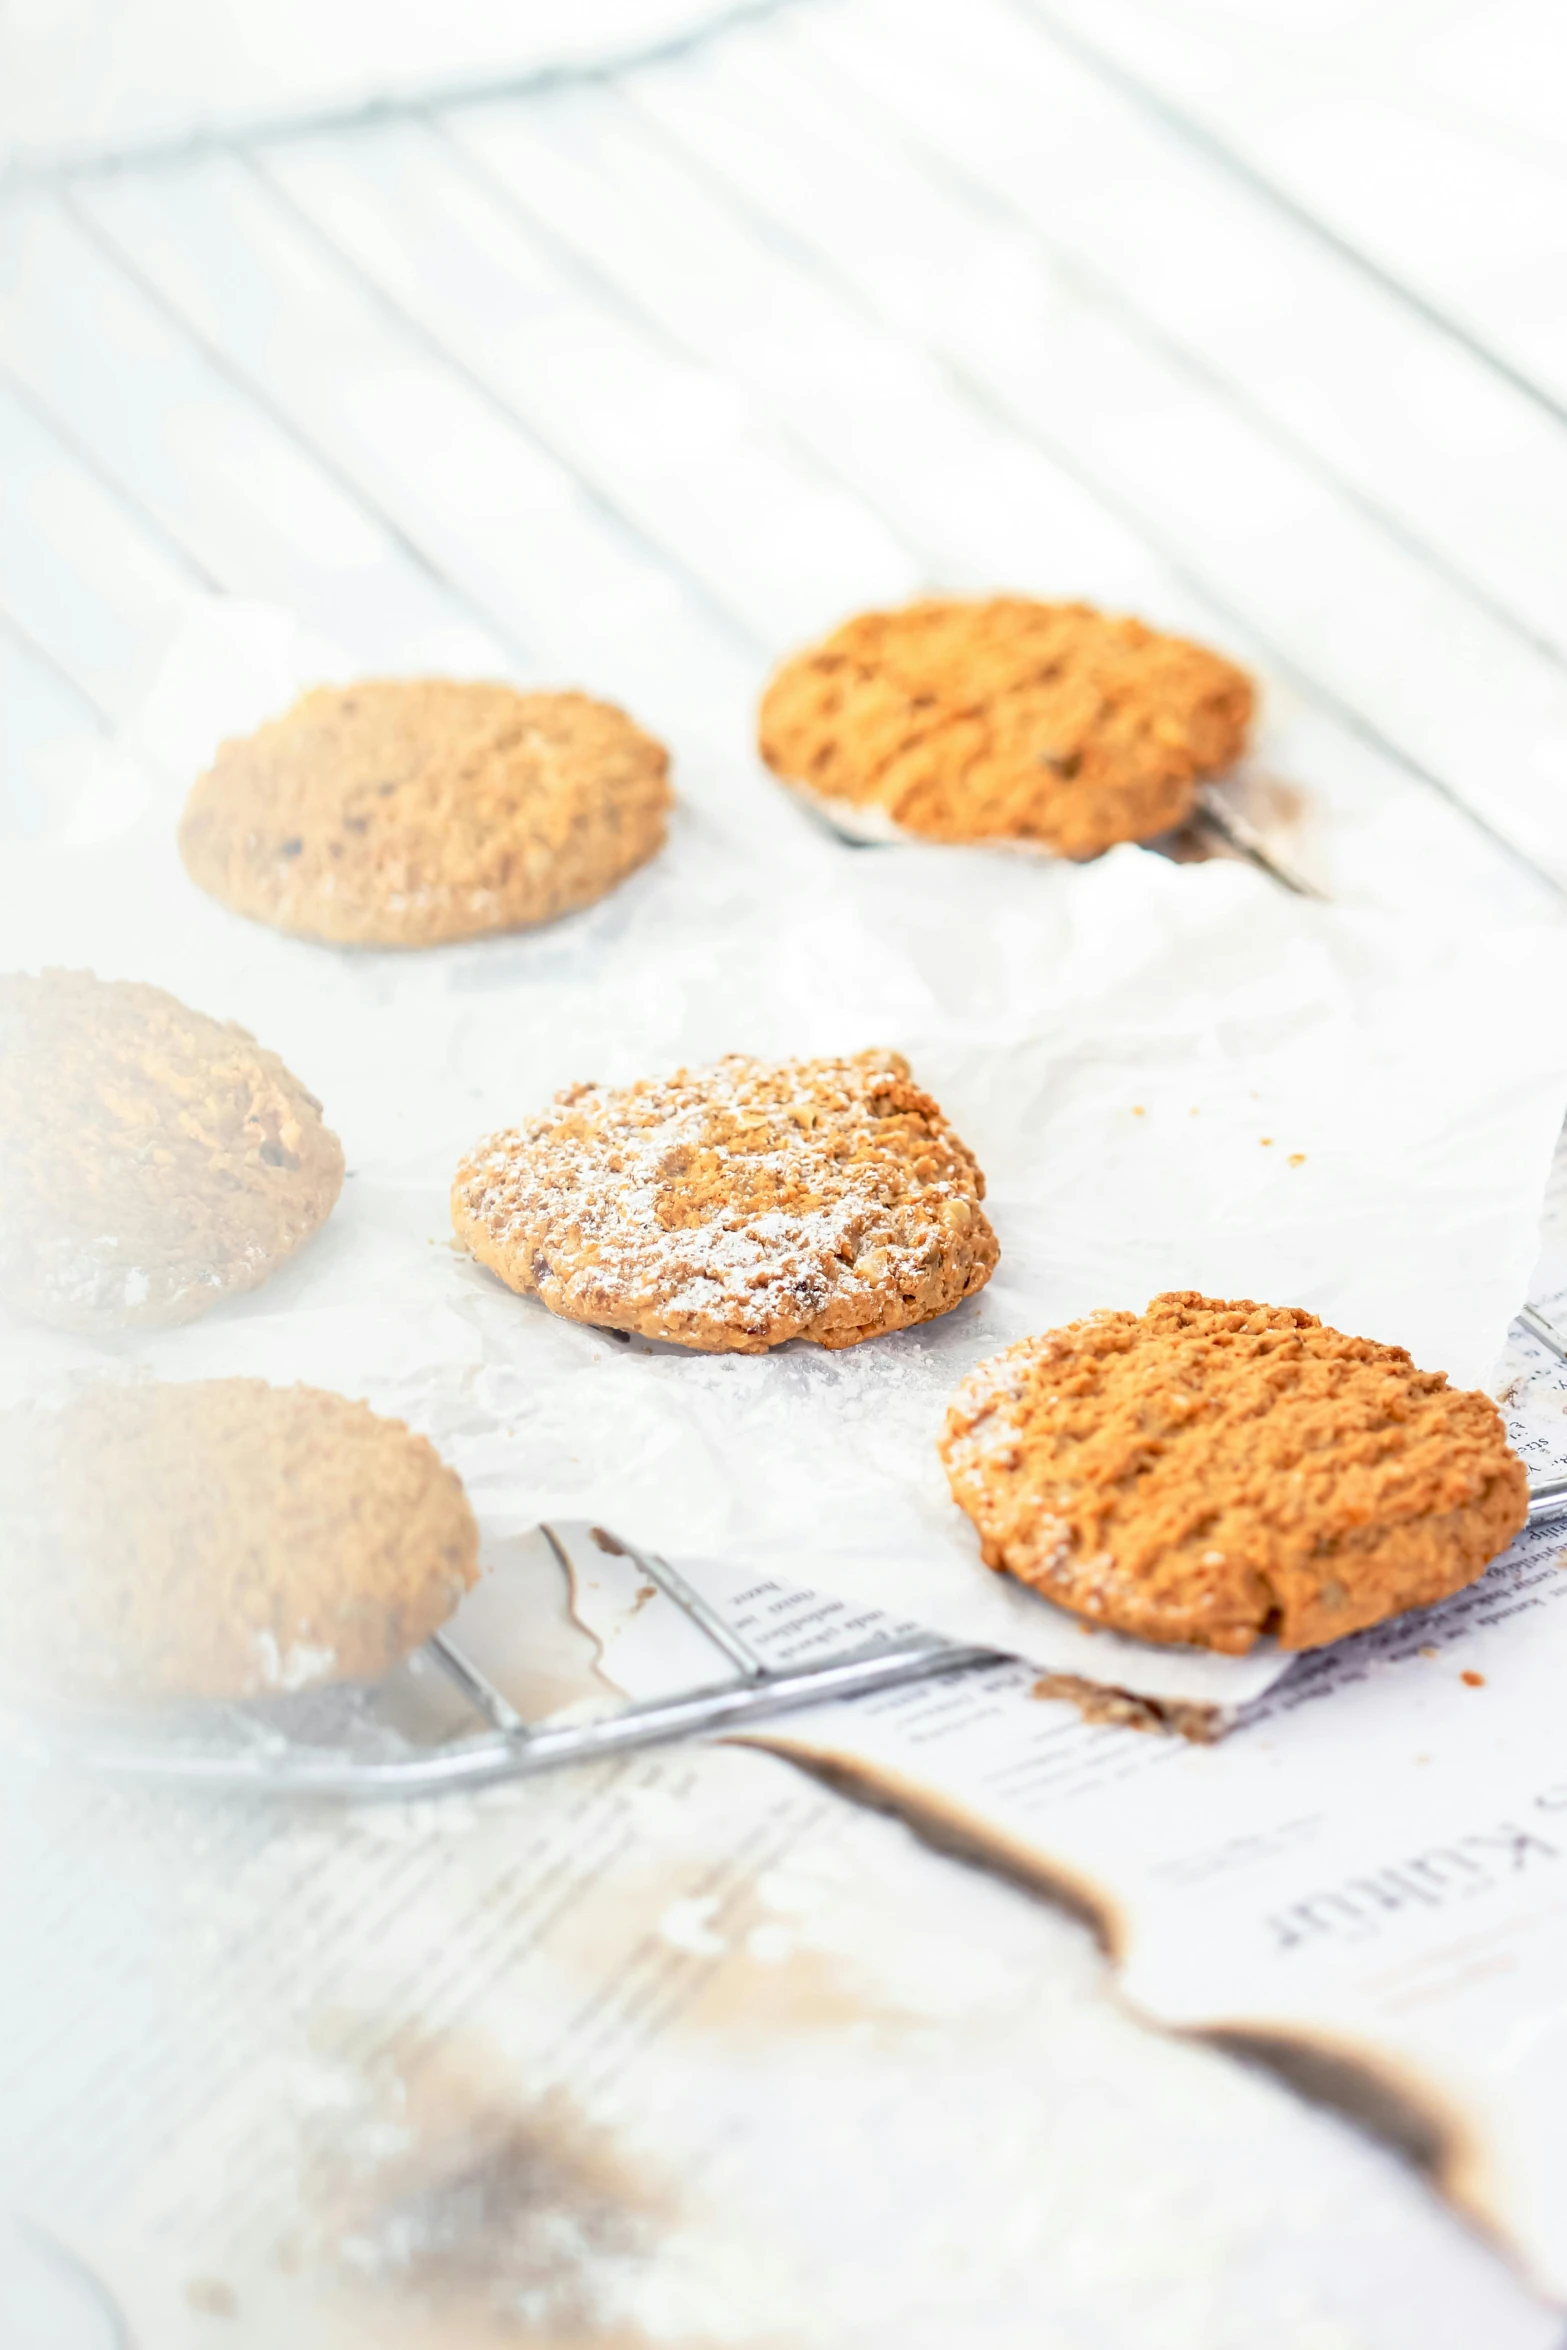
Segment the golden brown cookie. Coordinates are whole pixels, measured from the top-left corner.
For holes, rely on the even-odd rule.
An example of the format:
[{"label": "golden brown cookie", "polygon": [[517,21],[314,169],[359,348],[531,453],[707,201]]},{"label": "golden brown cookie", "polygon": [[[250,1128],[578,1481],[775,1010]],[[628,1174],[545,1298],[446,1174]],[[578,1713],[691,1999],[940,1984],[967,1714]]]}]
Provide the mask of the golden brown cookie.
[{"label": "golden brown cookie", "polygon": [[249,737],[226,742],[190,794],[179,831],[181,855],[194,881],[235,910],[286,931],[335,943],[414,947],[537,925],[596,902],[663,846],[670,800],[667,751],[616,708],[578,693],[521,693],[498,683],[392,679],[316,689]]},{"label": "golden brown cookie", "polygon": [[1289,1650],[1318,1646],[1404,1610],[1428,1605],[1471,1583],[1526,1522],[1528,1481],[1490,1398],[1415,1369],[1406,1350],[1340,1334],[1307,1312],[1177,1292],[1157,1297],[1144,1314],[1106,1312],[1016,1345],[976,1369],[956,1392],[940,1445],[955,1498],[977,1525],[986,1565],[1009,1572],[1065,1607],[1136,1637],[1243,1653],[1266,1631]]},{"label": "golden brown cookie", "polygon": [[162,990],[141,984],[101,981],[88,972],[49,971],[41,977],[0,976],[0,1300],[58,1328],[89,1332],[193,1320],[227,1295],[256,1288],[326,1220],[342,1186],[344,1155],[314,1096],[243,1029],[190,1010]]},{"label": "golden brown cookie", "polygon": [[0,1517],[7,1529],[6,1645],[0,1675],[13,1696],[55,1695],[93,1702],[180,1696],[241,1697],[377,1675],[439,1627],[476,1576],[477,1532],[460,1481],[421,1436],[336,1394],[234,1378],[193,1384],[96,1387],[61,1409],[25,1407],[0,1414]]},{"label": "golden brown cookie", "polygon": [[862,614],[782,665],[767,687],[760,709],[760,754],[777,775],[856,829],[884,826],[938,842],[1022,842],[1071,858],[1090,858],[1117,842],[1145,840],[1182,823],[1191,811],[1197,780],[1227,768],[1245,747],[1254,691],[1244,672],[1202,647],[1080,604],[1007,599],[933,599],[899,610]]},{"label": "golden brown cookie", "polygon": [[799,1337],[836,1349],[943,1314],[986,1283],[998,1259],[997,1241],[981,1209],[985,1179],[933,1100],[910,1083],[908,1064],[894,1053],[869,1052],[848,1058],[765,1063],[741,1056],[615,1091],[587,1083],[568,1089],[520,1128],[492,1136],[460,1166],[453,1192],[454,1227],[469,1251],[507,1283],[567,1318],[711,1351],[759,1352]]}]

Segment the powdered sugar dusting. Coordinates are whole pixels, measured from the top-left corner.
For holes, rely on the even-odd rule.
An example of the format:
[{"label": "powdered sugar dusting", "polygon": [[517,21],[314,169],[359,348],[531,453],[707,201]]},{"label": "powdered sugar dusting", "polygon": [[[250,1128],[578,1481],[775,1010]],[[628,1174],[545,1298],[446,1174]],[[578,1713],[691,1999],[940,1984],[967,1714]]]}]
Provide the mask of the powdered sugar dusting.
[{"label": "powdered sugar dusting", "polygon": [[337,1667],[337,1653],[329,1648],[296,1642],[283,1651],[271,1631],[258,1630],[254,1636],[260,1687],[268,1691],[294,1693],[333,1677]]},{"label": "powdered sugar dusting", "polygon": [[846,1060],[761,1063],[742,1056],[613,1092],[590,1084],[569,1089],[524,1127],[491,1138],[458,1173],[453,1218],[470,1249],[504,1278],[570,1318],[647,1332],[705,1349],[753,1351],[802,1335],[833,1347],[940,1314],[983,1283],[995,1263],[996,1245],[978,1205],[984,1182],[971,1156],[896,1055],[872,1052]]}]

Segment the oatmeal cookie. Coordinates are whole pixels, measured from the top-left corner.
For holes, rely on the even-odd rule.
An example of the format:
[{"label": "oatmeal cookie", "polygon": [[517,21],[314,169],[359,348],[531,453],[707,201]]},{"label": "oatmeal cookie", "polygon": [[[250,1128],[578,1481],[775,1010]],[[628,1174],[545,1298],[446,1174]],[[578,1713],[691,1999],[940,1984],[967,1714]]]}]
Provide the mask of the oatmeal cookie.
[{"label": "oatmeal cookie", "polygon": [[0,976],[0,1301],[58,1328],[87,1332],[193,1320],[225,1296],[257,1287],[324,1223],[342,1187],[343,1153],[314,1096],[242,1028],[195,1013],[155,986],[99,980],[89,972],[48,971],[40,977]]},{"label": "oatmeal cookie", "polygon": [[997,1241],[981,1209],[985,1181],[974,1159],[897,1053],[869,1052],[847,1058],[764,1063],[740,1055],[619,1090],[575,1085],[521,1127],[489,1138],[460,1167],[452,1195],[456,1234],[481,1263],[561,1316],[710,1351],[760,1352],[799,1337],[836,1349],[943,1314],[986,1283],[998,1259]]},{"label": "oatmeal cookie", "polygon": [[1481,1392],[1450,1390],[1444,1374],[1417,1371],[1406,1350],[1340,1334],[1307,1312],[1179,1292],[1156,1297],[1145,1313],[1106,1312],[1018,1344],[977,1368],[956,1392],[940,1445],[955,1499],[978,1527],[985,1564],[1010,1573],[1068,1609],[1139,1638],[1244,1654],[1265,1631],[1290,1650],[1319,1646],[1409,1608],[1428,1606],[1473,1581],[1525,1524],[1529,1485],[1494,1404]]},{"label": "oatmeal cookie", "polygon": [[760,711],[760,755],[779,777],[856,829],[883,828],[941,842],[1022,842],[1075,860],[1092,857],[1118,842],[1144,840],[1178,825],[1191,813],[1197,780],[1227,768],[1244,748],[1253,708],[1252,682],[1236,666],[1199,646],[1077,603],[1045,603],[1012,597],[982,601],[939,599],[859,616],[782,665],[766,688]]},{"label": "oatmeal cookie", "polygon": [[377,1675],[439,1627],[476,1576],[477,1531],[460,1482],[422,1437],[344,1397],[302,1386],[282,1390],[248,1378],[194,1383],[94,1387],[60,1410],[29,1405],[0,1414],[0,1510],[13,1566],[2,1677],[13,1691],[98,1702],[183,1696],[241,1697]]},{"label": "oatmeal cookie", "polygon": [[601,899],[662,847],[670,801],[667,752],[618,709],[575,692],[521,693],[503,685],[439,680],[390,680],[316,689],[249,737],[226,742],[190,794],[180,825],[179,848],[192,879],[236,911],[289,932],[334,943],[416,947],[542,924]]}]

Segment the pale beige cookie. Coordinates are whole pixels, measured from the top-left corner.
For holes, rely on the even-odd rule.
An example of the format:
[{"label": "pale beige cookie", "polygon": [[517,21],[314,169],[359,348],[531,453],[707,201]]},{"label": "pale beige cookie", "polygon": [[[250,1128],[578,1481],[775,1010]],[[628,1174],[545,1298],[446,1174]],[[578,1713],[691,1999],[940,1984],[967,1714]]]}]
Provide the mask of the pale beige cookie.
[{"label": "pale beige cookie", "polygon": [[998,1259],[997,1241],[979,1205],[986,1186],[976,1162],[896,1053],[866,1052],[849,1058],[765,1063],[742,1056],[618,1090],[579,1084],[519,1128],[492,1136],[460,1166],[453,1192],[453,1223],[462,1242],[505,1282],[571,1319],[707,1350],[756,1353],[799,1337],[836,1349],[943,1314],[986,1283]]},{"label": "pale beige cookie", "polygon": [[1340,1334],[1304,1311],[1169,1292],[1140,1314],[1106,1312],[1016,1345],[971,1372],[955,1395],[940,1445],[955,1498],[978,1527],[984,1560],[1091,1620],[1150,1641],[1191,1643],[1238,1655],[1269,1632],[1287,1649],[1313,1648],[1408,1609],[1430,1605],[1473,1581],[1525,1524],[1529,1483],[1490,1398],[1415,1369],[1406,1350]]},{"label": "pale beige cookie", "polygon": [[283,930],[338,943],[415,947],[541,924],[599,900],[661,849],[670,801],[667,752],[618,709],[575,692],[522,693],[500,684],[435,680],[382,680],[309,691],[286,715],[223,747],[190,794],[178,832],[182,857],[194,881],[235,910]]},{"label": "pale beige cookie", "polygon": [[178,1696],[241,1697],[377,1676],[444,1622],[476,1575],[477,1531],[460,1482],[421,1436],[334,1393],[238,1378],[191,1384],[97,1387],[63,1408],[26,1407],[0,1414],[0,1516],[7,1529],[6,1640],[0,1674],[11,1695],[114,1702]]},{"label": "pale beige cookie", "polygon": [[151,985],[101,981],[88,972],[50,971],[40,977],[0,976],[0,1300],[55,1327],[89,1332],[193,1320],[225,1296],[257,1287],[324,1223],[342,1187],[343,1153],[314,1096],[240,1026],[207,1018]]},{"label": "pale beige cookie", "polygon": [[887,828],[946,843],[1015,842],[1074,858],[1092,857],[1117,842],[1145,840],[1182,823],[1191,812],[1197,781],[1230,766],[1245,746],[1254,700],[1252,684],[1240,669],[1202,647],[1083,605],[1005,597],[986,600],[932,599],[898,610],[863,614],[781,665],[766,690],[760,709],[760,755],[780,777],[858,830]]}]

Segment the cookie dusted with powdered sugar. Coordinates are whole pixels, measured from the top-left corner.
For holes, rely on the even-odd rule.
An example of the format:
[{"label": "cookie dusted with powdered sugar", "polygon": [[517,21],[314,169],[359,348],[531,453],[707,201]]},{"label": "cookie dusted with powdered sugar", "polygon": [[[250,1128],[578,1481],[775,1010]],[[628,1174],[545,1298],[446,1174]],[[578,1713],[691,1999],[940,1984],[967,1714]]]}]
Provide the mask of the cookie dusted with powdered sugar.
[{"label": "cookie dusted with powdered sugar", "polygon": [[954,1497],[978,1528],[984,1561],[1086,1617],[1137,1637],[1243,1654],[1265,1632],[1289,1650],[1316,1647],[1405,1610],[1435,1603],[1474,1580],[1525,1524],[1529,1484],[1492,1400],[1415,1368],[1406,1350],[1340,1334],[1305,1311],[1169,1292],[1139,1314],[1109,1311],[1018,1344],[979,1366],[957,1390],[940,1444]]},{"label": "cookie dusted with powdered sugar", "polygon": [[336,1393],[231,1379],[185,1384],[96,1387],[62,1408],[26,1407],[0,1414],[0,1516],[24,1570],[7,1596],[7,1637],[0,1675],[16,1694],[110,1703],[179,1696],[239,1698],[379,1675],[444,1622],[477,1574],[478,1533],[460,1481],[421,1436]]},{"label": "cookie dusted with powdered sugar", "polygon": [[291,933],[336,943],[416,947],[538,925],[593,904],[653,856],[664,843],[670,799],[667,751],[617,708],[574,692],[520,693],[501,684],[439,680],[388,680],[317,689],[250,736],[226,742],[191,792],[178,832],[181,854],[194,881],[237,911]]},{"label": "cookie dusted with powdered sugar", "polygon": [[857,617],[783,664],[768,685],[760,708],[760,754],[773,771],[849,830],[957,843],[1017,843],[1073,858],[1091,858],[1117,842],[1145,840],[1182,823],[1191,812],[1198,780],[1227,768],[1243,750],[1253,710],[1253,687],[1242,670],[1200,646],[1083,605],[1003,597],[986,600],[935,599]]},{"label": "cookie dusted with powdered sugar", "polygon": [[314,1096],[242,1027],[208,1018],[151,985],[101,981],[89,972],[0,976],[0,1301],[54,1327],[87,1332],[192,1321],[223,1298],[260,1285],[325,1222],[342,1188],[344,1155]]},{"label": "cookie dusted with powdered sugar", "polygon": [[710,1351],[760,1352],[799,1337],[835,1349],[942,1315],[985,1284],[998,1261],[997,1241],[979,1205],[986,1187],[975,1160],[897,1054],[870,1051],[852,1057],[767,1063],[740,1056],[618,1090],[579,1084],[518,1129],[491,1136],[460,1168],[453,1191],[454,1227],[465,1246],[513,1289],[535,1294],[557,1315]]}]

